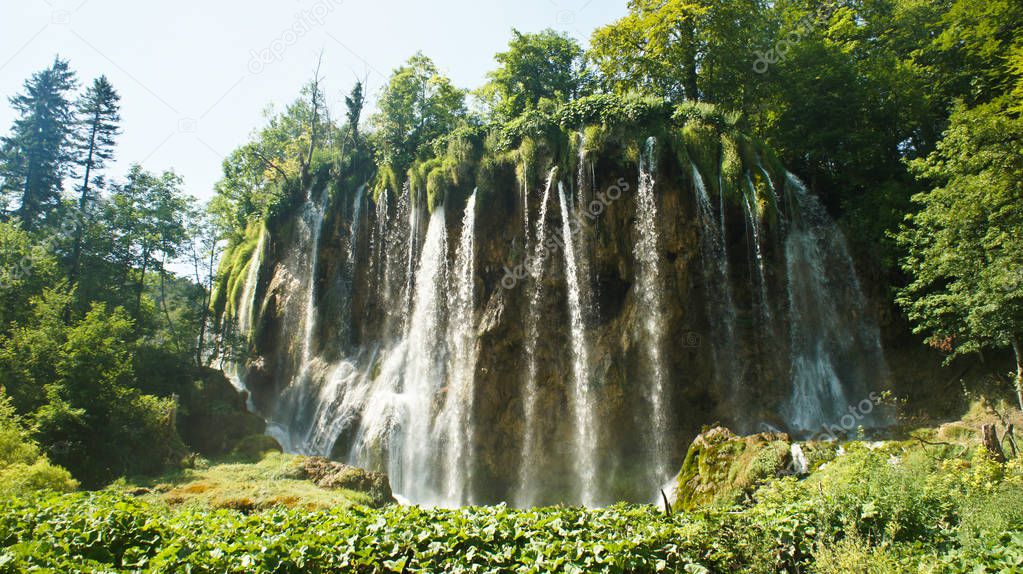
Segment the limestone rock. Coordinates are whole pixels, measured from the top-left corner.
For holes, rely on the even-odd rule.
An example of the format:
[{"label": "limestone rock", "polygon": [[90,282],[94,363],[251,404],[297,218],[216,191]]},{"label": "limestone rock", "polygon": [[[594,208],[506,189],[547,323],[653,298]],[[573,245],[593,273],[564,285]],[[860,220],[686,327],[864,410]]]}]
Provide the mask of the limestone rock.
[{"label": "limestone rock", "polygon": [[306,478],[312,481],[319,487],[329,489],[347,489],[370,494],[374,506],[381,506],[395,502],[387,475],[382,473],[368,471],[363,469],[332,461],[323,457],[310,457],[302,460],[302,468]]}]

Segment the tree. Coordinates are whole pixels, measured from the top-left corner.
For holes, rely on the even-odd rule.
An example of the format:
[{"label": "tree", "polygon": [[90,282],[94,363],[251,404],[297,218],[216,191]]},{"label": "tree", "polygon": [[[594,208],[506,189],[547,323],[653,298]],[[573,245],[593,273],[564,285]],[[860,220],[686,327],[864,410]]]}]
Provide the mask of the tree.
[{"label": "tree", "polygon": [[132,165],[125,182],[114,186],[107,217],[114,242],[114,258],[118,263],[122,284],[133,282],[133,318],[138,322],[142,315],[143,296],[145,292],[147,275],[151,273],[158,273],[163,282],[166,271],[166,263],[177,257],[187,237],[184,221],[188,203],[180,188],[182,181],[172,170],[157,176],[144,170],[139,165]]},{"label": "tree", "polygon": [[57,263],[50,250],[44,245],[32,241],[31,235],[22,229],[14,222],[0,222],[0,334],[4,334],[12,326],[25,321],[31,298],[41,294],[46,287],[54,284],[58,278]]},{"label": "tree", "polygon": [[365,101],[362,82],[356,82],[349,95],[345,96],[346,114],[346,122],[349,128],[350,136],[353,142],[357,142],[359,137],[359,124]]},{"label": "tree", "polygon": [[898,238],[908,253],[902,265],[913,281],[898,293],[898,301],[906,310],[918,333],[928,334],[930,342],[955,356],[991,349],[1013,349],[1016,365],[1014,389],[1023,409],[1023,233],[1023,123],[1023,119],[1006,111],[1009,103],[1005,100],[970,109],[960,106],[951,116],[949,129],[934,153],[911,164],[919,175],[937,183],[937,187],[913,197],[921,210],[909,217]]},{"label": "tree", "polygon": [[78,162],[83,171],[83,180],[79,187],[79,220],[76,227],[73,251],[69,274],[69,279],[72,284],[77,280],[79,269],[85,220],[89,211],[89,207],[93,200],[93,190],[90,185],[97,188],[102,187],[102,180],[97,174],[113,156],[114,139],[119,133],[119,96],[105,76],[99,76],[76,103],[79,124],[75,139],[78,155]]},{"label": "tree", "polygon": [[69,137],[74,127],[74,111],[67,94],[76,87],[76,78],[67,61],[57,57],[49,68],[36,73],[24,83],[24,92],[9,99],[18,116],[9,135],[0,140],[3,149],[0,173],[3,177],[3,194],[19,195],[17,214],[26,230],[31,230],[40,219],[45,219],[59,206],[63,178],[70,174],[72,153]]},{"label": "tree", "polygon": [[607,87],[616,93],[639,92],[666,97],[674,101],[703,100],[738,108],[748,97],[747,93],[756,86],[757,79],[751,68],[751,49],[763,44],[770,37],[772,23],[764,0],[629,0],[629,14],[617,21],[593,32],[590,56],[602,73]]},{"label": "tree", "polygon": [[431,60],[421,53],[417,53],[404,65],[394,71],[380,98],[379,111],[373,118],[378,131],[380,161],[396,174],[403,174],[416,158],[432,141],[453,129],[464,114],[464,92],[452,85],[449,79],[441,74]]},{"label": "tree", "polygon": [[192,264],[194,284],[201,287],[198,305],[198,331],[195,345],[194,362],[197,367],[205,366],[205,344],[207,336],[211,298],[218,262],[222,249],[220,234],[212,215],[208,211],[194,210],[190,217],[189,239],[190,259]]},{"label": "tree", "polygon": [[493,94],[495,110],[500,118],[511,119],[534,107],[542,98],[564,103],[579,96],[584,77],[583,50],[574,39],[549,29],[535,34],[524,34],[515,29],[507,51],[496,54],[495,59],[500,66],[488,74],[490,81],[483,91]]}]

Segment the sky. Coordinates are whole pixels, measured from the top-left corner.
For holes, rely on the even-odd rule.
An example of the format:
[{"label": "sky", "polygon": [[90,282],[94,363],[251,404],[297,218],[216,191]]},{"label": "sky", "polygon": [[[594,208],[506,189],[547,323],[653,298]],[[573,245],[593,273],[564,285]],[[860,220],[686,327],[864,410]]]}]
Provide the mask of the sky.
[{"label": "sky", "polygon": [[494,67],[493,54],[505,50],[513,28],[529,33],[552,27],[585,43],[594,29],[626,14],[626,0],[435,0],[429,3],[404,0],[185,0],[0,0],[0,133],[6,134],[15,116],[5,99],[21,91],[24,80],[59,56],[69,61],[83,86],[104,73],[121,95],[122,134],[108,176],[119,177],[135,162],[154,172],[173,169],[184,178],[186,193],[208,200],[220,175],[222,159],[263,124],[268,105],[278,110],[296,98],[302,85],[312,77],[319,53],[323,54],[322,70],[330,108],[341,114],[343,97],[358,78],[366,80],[370,108],[391,71],[420,49],[461,88],[476,88],[485,82],[486,72]]}]

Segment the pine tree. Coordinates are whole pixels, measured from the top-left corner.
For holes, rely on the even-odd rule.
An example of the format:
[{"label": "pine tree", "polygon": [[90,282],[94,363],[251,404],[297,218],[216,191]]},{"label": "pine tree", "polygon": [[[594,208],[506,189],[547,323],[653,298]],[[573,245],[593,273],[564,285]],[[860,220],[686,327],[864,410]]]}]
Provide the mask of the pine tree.
[{"label": "pine tree", "polygon": [[106,162],[112,159],[115,138],[119,133],[119,96],[105,76],[99,76],[76,103],[78,122],[78,129],[75,135],[75,144],[78,164],[83,170],[82,183],[78,186],[79,196],[79,219],[75,233],[75,240],[69,275],[70,282],[74,283],[78,276],[81,256],[84,220],[87,216],[95,189],[102,188],[102,179],[97,172],[103,168]]},{"label": "pine tree", "polygon": [[67,62],[57,57],[49,68],[36,73],[24,83],[24,92],[9,99],[18,116],[9,134],[1,140],[3,161],[0,170],[3,180],[3,196],[19,196],[16,212],[24,229],[31,230],[36,223],[47,218],[59,205],[63,179],[72,172],[70,135],[74,127],[74,110],[67,94],[76,87],[77,81]]}]

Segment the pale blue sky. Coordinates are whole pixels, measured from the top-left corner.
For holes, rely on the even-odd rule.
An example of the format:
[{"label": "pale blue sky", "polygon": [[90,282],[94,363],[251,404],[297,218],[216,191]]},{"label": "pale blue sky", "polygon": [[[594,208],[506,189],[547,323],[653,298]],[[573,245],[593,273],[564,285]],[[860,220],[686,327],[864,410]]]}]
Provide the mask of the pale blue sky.
[{"label": "pale blue sky", "polygon": [[311,77],[318,53],[323,49],[326,84],[332,108],[340,112],[342,96],[358,77],[367,77],[371,106],[389,71],[421,49],[462,88],[478,87],[493,64],[492,55],[505,47],[513,27],[525,32],[554,27],[585,42],[593,29],[626,14],[625,0],[453,0],[414,2],[407,0],[306,0],[254,1],[182,0],[167,2],[139,0],[0,0],[0,133],[6,133],[14,116],[5,99],[21,89],[22,80],[50,63],[56,53],[69,60],[83,84],[105,73],[122,96],[123,131],[111,175],[120,176],[130,163],[138,162],[154,172],[172,167],[185,178],[186,192],[207,199],[220,173],[221,157],[246,140],[251,131],[262,123],[262,111],[269,103],[278,108],[295,98],[301,85]]}]

